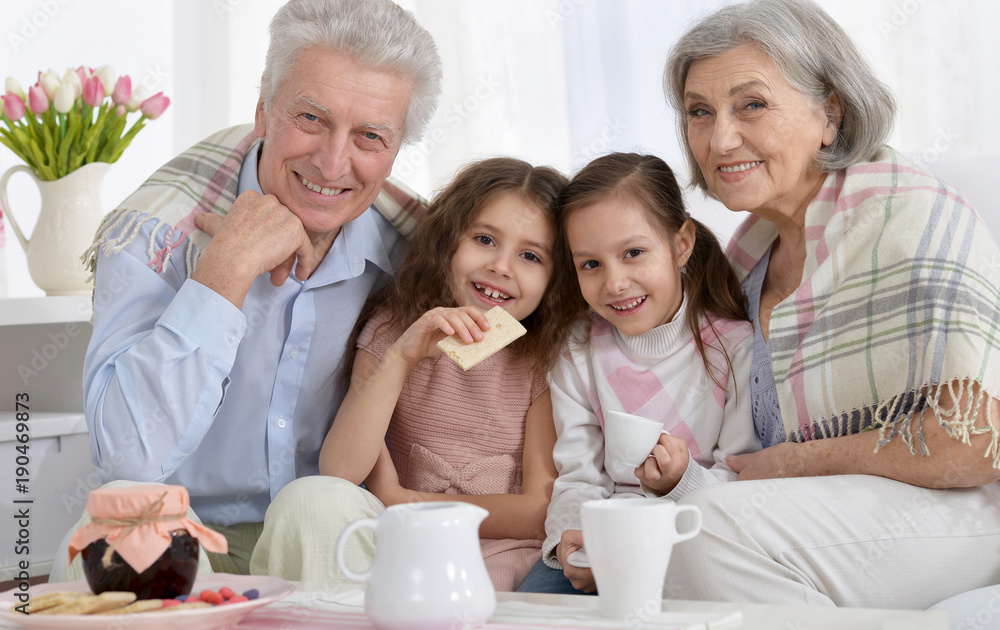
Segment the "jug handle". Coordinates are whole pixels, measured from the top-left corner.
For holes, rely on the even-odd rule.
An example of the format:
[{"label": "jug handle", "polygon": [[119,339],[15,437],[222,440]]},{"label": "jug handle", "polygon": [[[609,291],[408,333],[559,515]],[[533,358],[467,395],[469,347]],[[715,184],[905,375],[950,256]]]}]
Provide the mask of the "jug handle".
[{"label": "jug handle", "polygon": [[343,560],[344,549],[350,535],[359,529],[366,527],[377,531],[377,520],[373,519],[358,519],[348,524],[342,531],[338,537],[336,545],[335,556],[335,560],[340,571],[349,579],[356,582],[367,582],[370,578],[374,568],[374,563],[366,571],[359,573],[355,573],[347,568]]},{"label": "jug handle", "polygon": [[29,242],[22,232],[14,218],[7,196],[7,183],[10,177],[17,172],[24,171],[30,174],[34,180],[34,172],[28,167],[24,165],[15,165],[6,171],[0,179],[0,206],[4,209],[16,236],[26,252]]},{"label": "jug handle", "polygon": [[691,512],[694,517],[694,522],[688,531],[682,533],[678,533],[678,537],[675,539],[675,543],[684,541],[690,539],[700,532],[702,525],[702,516],[698,507],[693,505],[684,505],[682,506],[677,506],[675,517],[681,513],[686,511]]}]

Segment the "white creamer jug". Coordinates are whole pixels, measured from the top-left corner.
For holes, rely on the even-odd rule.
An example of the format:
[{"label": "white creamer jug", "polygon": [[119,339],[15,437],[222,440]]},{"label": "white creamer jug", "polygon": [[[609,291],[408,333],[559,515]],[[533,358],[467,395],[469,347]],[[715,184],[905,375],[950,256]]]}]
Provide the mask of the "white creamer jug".
[{"label": "white creamer jug", "polygon": [[[481,554],[478,526],[489,513],[480,507],[460,502],[428,502],[393,505],[376,519],[359,519],[346,526],[338,538],[336,548],[336,563],[345,576],[354,581],[367,582],[365,609],[374,626],[384,630],[428,630],[434,628],[470,628],[484,624],[496,607],[496,595]],[[344,547],[350,534],[361,528],[371,528],[376,534],[375,560],[368,570],[359,574],[348,569],[343,562]]]}]

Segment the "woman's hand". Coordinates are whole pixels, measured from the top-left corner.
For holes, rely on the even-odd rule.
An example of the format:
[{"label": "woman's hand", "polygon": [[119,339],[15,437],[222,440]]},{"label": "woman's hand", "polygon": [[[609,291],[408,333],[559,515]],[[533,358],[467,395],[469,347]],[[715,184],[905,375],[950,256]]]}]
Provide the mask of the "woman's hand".
[{"label": "woman's hand", "polygon": [[573,587],[583,592],[588,593],[596,591],[596,583],[591,569],[572,566],[567,560],[568,556],[573,552],[583,547],[582,530],[567,530],[562,533],[561,541],[556,548],[556,555],[564,570],[564,574],[570,581]]},{"label": "woman's hand", "polygon": [[690,456],[686,442],[680,438],[663,432],[654,448],[651,454],[640,466],[635,469],[634,473],[643,485],[662,495],[668,494],[678,483],[688,467]]},{"label": "woman's hand", "polygon": [[393,345],[393,349],[398,352],[403,359],[413,364],[423,358],[437,356],[442,353],[436,346],[437,342],[446,337],[457,333],[464,342],[472,343],[483,339],[483,332],[490,328],[489,322],[482,311],[470,306],[450,308],[439,307],[427,312],[409,327]]},{"label": "woman's hand", "polygon": [[800,458],[803,453],[803,444],[788,442],[783,442],[754,453],[730,456],[726,458],[726,462],[733,471],[737,473],[740,480],[768,479],[806,476],[807,472],[803,468]]}]

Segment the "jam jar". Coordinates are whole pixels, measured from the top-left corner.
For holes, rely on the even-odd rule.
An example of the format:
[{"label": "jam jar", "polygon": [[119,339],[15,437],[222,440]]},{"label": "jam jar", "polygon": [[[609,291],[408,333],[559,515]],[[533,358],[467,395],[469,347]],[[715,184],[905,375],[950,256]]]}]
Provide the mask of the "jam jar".
[{"label": "jam jar", "polygon": [[139,599],[172,599],[180,595],[188,595],[193,587],[198,567],[199,551],[198,542],[184,530],[171,531],[171,545],[146,569],[140,574],[115,551],[111,555],[109,564],[106,568],[103,563],[103,557],[109,545],[104,537],[93,542],[81,551],[86,579],[93,593],[97,594],[107,591],[133,591]]},{"label": "jam jar", "polygon": [[199,561],[199,543],[209,551],[226,553],[227,544],[224,536],[188,518],[189,500],[186,487],[154,484],[107,487],[92,491],[88,497],[87,510],[91,520],[73,535],[69,543],[70,559],[80,552],[88,585],[95,594],[107,591],[129,591],[135,593],[138,599],[170,599],[191,593],[197,573]]}]

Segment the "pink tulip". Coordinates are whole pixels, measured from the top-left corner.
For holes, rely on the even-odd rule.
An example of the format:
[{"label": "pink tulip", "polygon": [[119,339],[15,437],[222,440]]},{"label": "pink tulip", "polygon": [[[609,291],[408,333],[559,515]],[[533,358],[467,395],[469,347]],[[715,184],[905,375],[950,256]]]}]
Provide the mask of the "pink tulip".
[{"label": "pink tulip", "polygon": [[156,119],[166,110],[170,103],[170,99],[160,92],[142,102],[140,109],[143,116],[151,120]]},{"label": "pink tulip", "polygon": [[91,107],[98,107],[104,99],[105,95],[103,84],[98,77],[92,76],[86,80],[83,86],[83,97],[85,104]]},{"label": "pink tulip", "polygon": [[79,66],[75,71],[78,76],[80,80],[81,85],[85,85],[87,80],[91,77],[93,73],[92,69],[89,69],[83,66]]},{"label": "pink tulip", "polygon": [[31,111],[36,115],[40,115],[47,111],[50,105],[49,99],[43,87],[39,84],[35,84],[29,88],[28,95],[28,103]]},{"label": "pink tulip", "polygon": [[116,82],[112,95],[113,102],[119,105],[124,105],[129,101],[132,92],[131,85],[131,81],[129,75],[123,75]]},{"label": "pink tulip", "polygon": [[9,90],[3,97],[4,106],[7,117],[12,121],[17,121],[24,117],[26,110],[24,102],[18,95]]}]

